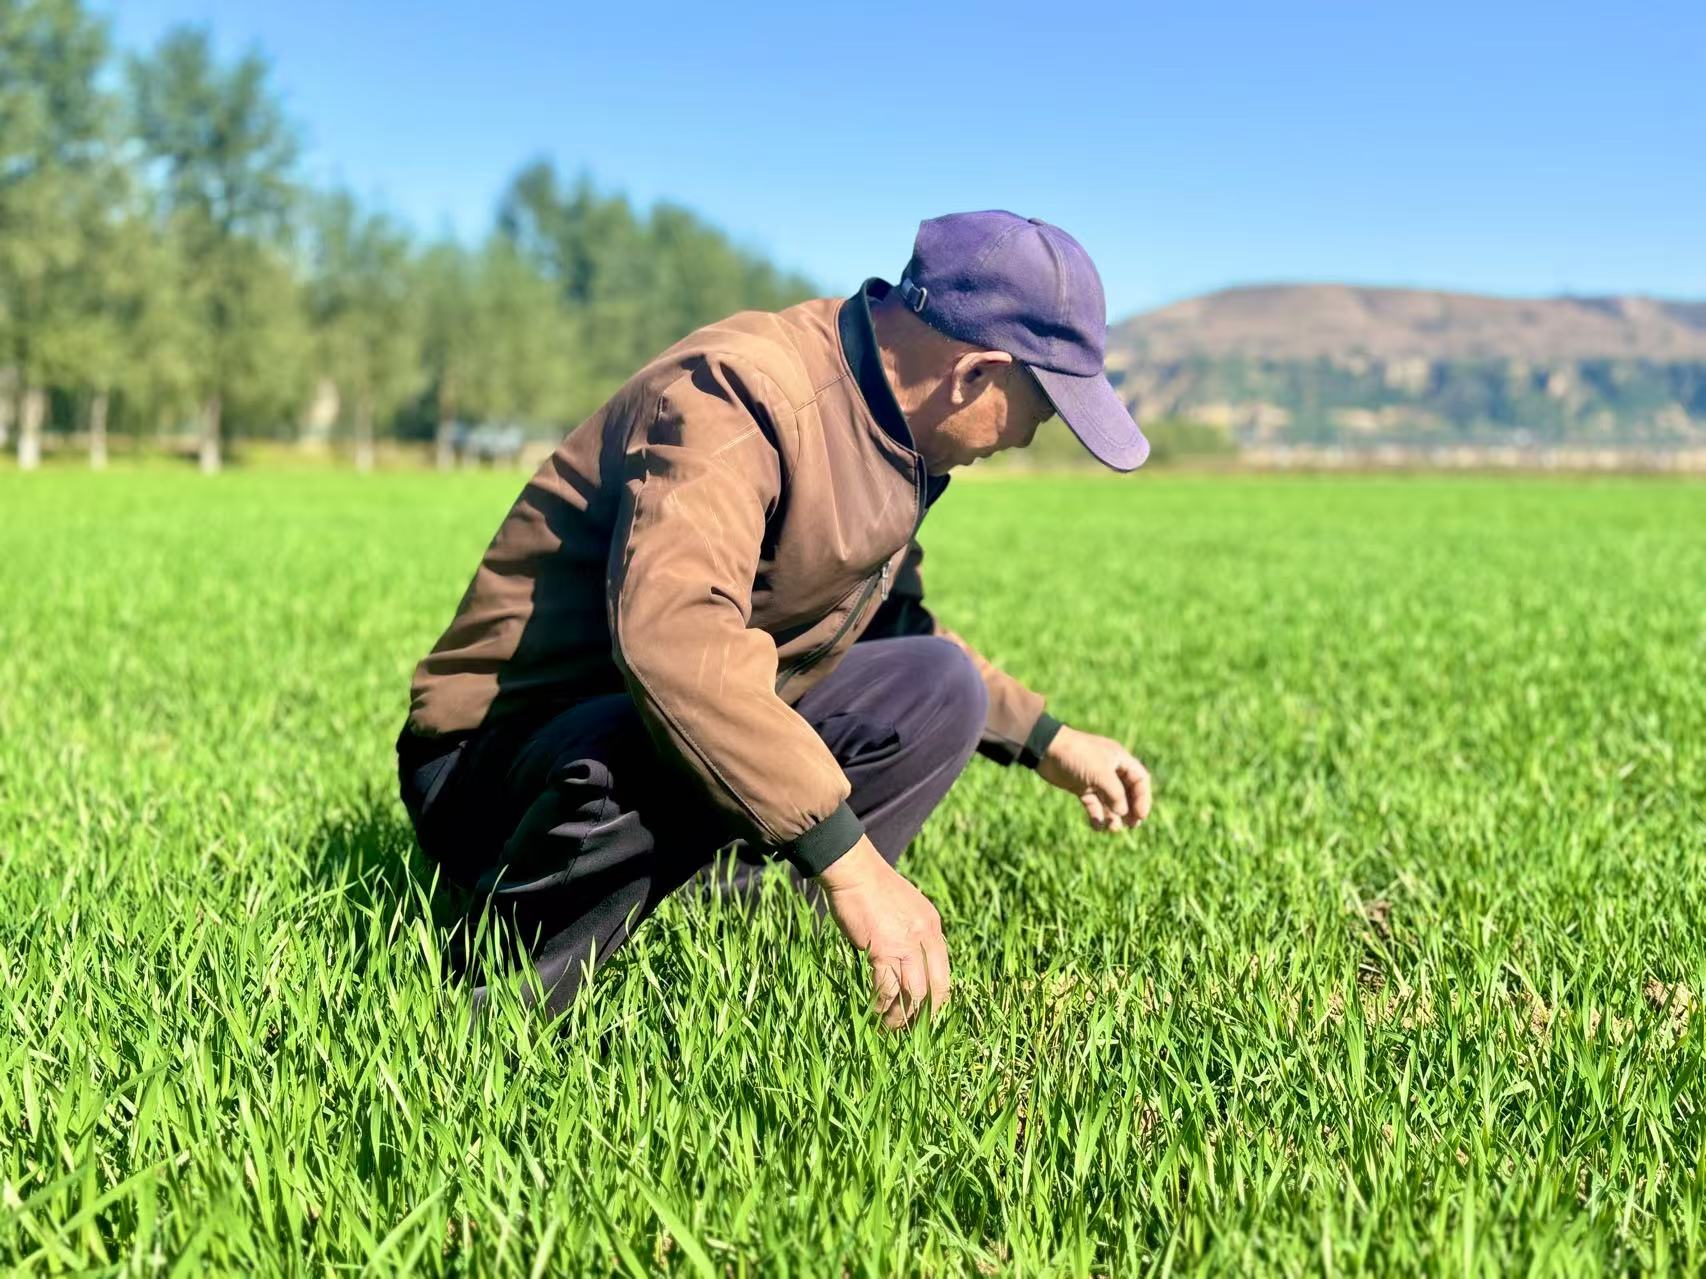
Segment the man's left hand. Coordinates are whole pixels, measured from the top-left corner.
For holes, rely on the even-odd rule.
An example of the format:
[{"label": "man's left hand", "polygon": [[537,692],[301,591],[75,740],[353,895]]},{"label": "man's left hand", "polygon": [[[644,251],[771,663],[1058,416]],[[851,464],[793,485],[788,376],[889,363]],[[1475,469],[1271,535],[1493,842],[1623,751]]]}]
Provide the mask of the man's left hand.
[{"label": "man's left hand", "polygon": [[1048,782],[1075,795],[1081,802],[1092,827],[1106,832],[1134,828],[1148,817],[1151,807],[1151,781],[1145,766],[1115,740],[1061,726],[1035,770]]}]

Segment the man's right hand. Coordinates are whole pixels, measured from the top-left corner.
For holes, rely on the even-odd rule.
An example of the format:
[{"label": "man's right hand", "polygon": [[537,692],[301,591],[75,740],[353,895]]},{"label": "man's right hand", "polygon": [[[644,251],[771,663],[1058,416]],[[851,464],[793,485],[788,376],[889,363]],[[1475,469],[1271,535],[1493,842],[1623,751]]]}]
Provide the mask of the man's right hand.
[{"label": "man's right hand", "polygon": [[933,1013],[948,1001],[950,976],[947,952],[938,911],[907,879],[887,863],[865,835],[854,846],[817,876],[831,914],[850,943],[868,957],[876,1006],[886,1026],[898,1029],[911,1021],[927,1001]]}]

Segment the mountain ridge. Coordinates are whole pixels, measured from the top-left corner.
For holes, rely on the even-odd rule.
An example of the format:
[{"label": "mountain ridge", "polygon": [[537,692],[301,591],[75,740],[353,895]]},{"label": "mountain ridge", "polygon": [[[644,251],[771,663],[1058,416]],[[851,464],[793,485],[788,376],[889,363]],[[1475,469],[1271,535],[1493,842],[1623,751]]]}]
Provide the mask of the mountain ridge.
[{"label": "mountain ridge", "polygon": [[1435,290],[1327,283],[1237,285],[1141,313],[1110,327],[1107,364],[1111,378],[1140,418],[1183,417],[1222,427],[1240,442],[1442,441],[1503,443],[1516,436],[1543,441],[1694,446],[1706,440],[1706,302],[1624,294],[1521,298]]},{"label": "mountain ridge", "polygon": [[1706,359],[1706,300],[1669,299],[1637,294],[1512,297],[1452,291],[1320,282],[1243,284],[1202,294],[1128,317],[1110,329],[1110,348],[1140,349],[1153,358],[1176,358],[1184,354],[1233,354],[1283,358],[1311,358],[1351,351],[1397,358],[1587,358]]}]

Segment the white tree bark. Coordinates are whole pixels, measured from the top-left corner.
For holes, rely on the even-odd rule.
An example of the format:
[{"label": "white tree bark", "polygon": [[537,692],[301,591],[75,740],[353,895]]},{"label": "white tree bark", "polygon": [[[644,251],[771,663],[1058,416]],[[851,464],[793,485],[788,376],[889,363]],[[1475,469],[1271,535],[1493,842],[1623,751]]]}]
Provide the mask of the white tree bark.
[{"label": "white tree bark", "polygon": [[213,395],[207,403],[199,452],[199,466],[202,473],[213,474],[220,471],[222,464],[221,435],[221,401],[219,395]]},{"label": "white tree bark", "polygon": [[373,471],[375,459],[375,451],[371,408],[365,399],[358,403],[354,421],[355,447],[355,466],[357,471],[364,474]]},{"label": "white tree bark", "polygon": [[41,454],[41,430],[46,407],[46,395],[42,390],[33,388],[25,391],[21,402],[18,447],[18,465],[20,470],[33,470],[40,466]]},{"label": "white tree bark", "polygon": [[89,414],[89,459],[91,468],[97,470],[105,469],[108,459],[107,421],[108,411],[108,395],[104,391],[96,394],[91,403]]},{"label": "white tree bark", "polygon": [[441,471],[448,471],[454,469],[455,455],[453,437],[453,419],[446,413],[438,422],[435,440],[436,466]]}]

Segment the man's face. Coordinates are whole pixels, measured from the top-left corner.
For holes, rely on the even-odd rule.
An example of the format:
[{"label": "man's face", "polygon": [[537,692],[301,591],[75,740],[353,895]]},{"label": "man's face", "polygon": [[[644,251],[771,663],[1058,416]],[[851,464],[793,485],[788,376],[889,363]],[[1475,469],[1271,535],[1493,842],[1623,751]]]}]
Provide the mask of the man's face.
[{"label": "man's face", "polygon": [[934,432],[934,455],[926,458],[929,471],[935,475],[1011,448],[1023,448],[1030,444],[1038,427],[1056,412],[1034,376],[1018,361],[983,363],[956,370],[965,401],[942,419]]}]

